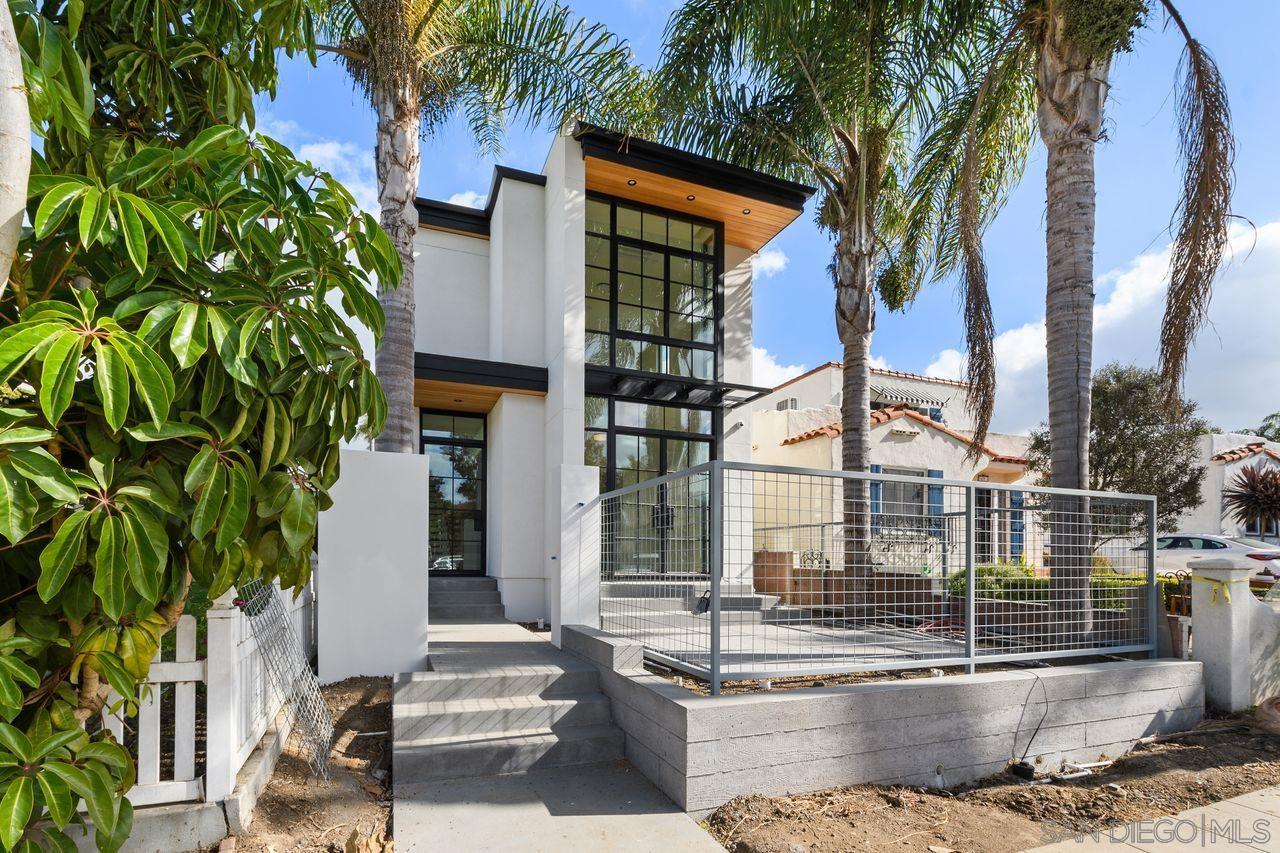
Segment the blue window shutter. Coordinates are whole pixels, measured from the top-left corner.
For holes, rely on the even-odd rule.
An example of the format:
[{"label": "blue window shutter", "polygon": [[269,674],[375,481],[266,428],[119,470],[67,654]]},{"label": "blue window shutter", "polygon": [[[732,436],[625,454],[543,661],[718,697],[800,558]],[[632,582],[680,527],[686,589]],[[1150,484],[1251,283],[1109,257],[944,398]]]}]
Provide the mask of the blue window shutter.
[{"label": "blue window shutter", "polygon": [[[944,491],[942,485],[929,485],[927,489],[927,498],[929,521],[929,535],[938,538],[945,538],[945,526],[943,517],[944,504],[943,499]],[[944,540],[942,551],[942,573],[945,578],[948,569],[945,542]],[[942,470],[930,469],[927,473],[928,477],[934,479],[942,479],[944,475]]]},{"label": "blue window shutter", "polygon": [[[872,531],[879,532],[880,522],[882,500],[883,482],[872,480],[869,486],[871,521]],[[882,465],[872,464],[869,467],[870,473],[877,474],[882,472]]]},{"label": "blue window shutter", "polygon": [[1010,492],[1010,546],[1011,558],[1015,561],[1021,561],[1024,550],[1024,496],[1022,492]]},{"label": "blue window shutter", "polygon": [[[931,420],[941,423],[943,420],[941,408],[929,408],[928,415]],[[930,472],[930,476],[933,476],[933,472]],[[940,472],[938,476],[941,476]]]}]

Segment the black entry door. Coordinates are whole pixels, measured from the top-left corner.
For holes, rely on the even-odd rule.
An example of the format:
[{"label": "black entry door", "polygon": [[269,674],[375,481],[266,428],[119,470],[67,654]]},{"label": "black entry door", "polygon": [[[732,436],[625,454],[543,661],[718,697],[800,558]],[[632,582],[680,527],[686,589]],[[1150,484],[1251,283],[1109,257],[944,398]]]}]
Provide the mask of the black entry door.
[{"label": "black entry door", "polygon": [[432,575],[485,575],[485,420],[483,415],[424,410],[421,414],[421,452],[430,456],[429,551],[428,569]]}]

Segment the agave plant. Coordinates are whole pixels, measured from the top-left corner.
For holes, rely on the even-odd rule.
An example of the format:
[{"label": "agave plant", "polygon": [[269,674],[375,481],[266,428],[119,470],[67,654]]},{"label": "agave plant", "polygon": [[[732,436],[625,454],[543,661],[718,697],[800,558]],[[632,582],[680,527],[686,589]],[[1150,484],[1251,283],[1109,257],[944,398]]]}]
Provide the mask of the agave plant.
[{"label": "agave plant", "polygon": [[1242,468],[1233,478],[1230,485],[1223,493],[1223,503],[1231,518],[1240,523],[1266,526],[1268,522],[1280,521],[1280,468],[1260,465]]}]

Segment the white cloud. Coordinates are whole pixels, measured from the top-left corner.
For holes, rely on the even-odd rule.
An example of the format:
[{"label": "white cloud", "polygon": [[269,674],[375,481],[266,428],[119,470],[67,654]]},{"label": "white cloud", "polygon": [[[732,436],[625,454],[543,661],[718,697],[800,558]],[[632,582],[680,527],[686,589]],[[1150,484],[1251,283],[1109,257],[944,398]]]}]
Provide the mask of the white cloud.
[{"label": "white cloud", "polygon": [[[1215,426],[1234,430],[1254,424],[1278,406],[1269,377],[1280,375],[1280,347],[1276,347],[1275,318],[1280,316],[1280,289],[1274,285],[1280,274],[1280,222],[1271,222],[1253,231],[1242,228],[1233,231],[1231,253],[1234,261],[1222,271],[1216,284],[1206,324],[1195,344],[1188,364],[1186,393]],[[1094,369],[1114,361],[1154,367],[1158,358],[1158,337],[1167,286],[1169,247],[1140,255],[1128,264],[1098,278],[1098,290],[1105,293],[1095,305]],[[1002,432],[1025,432],[1047,418],[1045,324],[1042,320],[1001,332],[996,339],[998,391],[994,428]],[[963,374],[964,356],[954,348],[939,351],[924,372],[956,379]]]},{"label": "white cloud", "polygon": [[785,270],[789,263],[789,258],[781,249],[767,248],[752,256],[753,276],[761,279],[771,277]]},{"label": "white cloud", "polygon": [[886,370],[892,369],[887,359],[882,356],[872,354],[869,358],[869,364],[871,368]]},{"label": "white cloud", "polygon": [[487,195],[479,193],[473,190],[466,191],[452,194],[446,201],[450,204],[483,209],[486,205],[487,201]]},{"label": "white cloud", "polygon": [[752,346],[752,384],[762,387],[768,387],[773,388],[809,369],[803,364],[791,365],[780,365],[775,356],[762,347]]},{"label": "white cloud", "polygon": [[379,210],[377,186],[372,143],[364,145],[321,137],[304,129],[292,120],[279,120],[267,114],[258,122],[257,129],[292,149],[297,157],[331,174],[351,192],[360,208],[376,215]]}]

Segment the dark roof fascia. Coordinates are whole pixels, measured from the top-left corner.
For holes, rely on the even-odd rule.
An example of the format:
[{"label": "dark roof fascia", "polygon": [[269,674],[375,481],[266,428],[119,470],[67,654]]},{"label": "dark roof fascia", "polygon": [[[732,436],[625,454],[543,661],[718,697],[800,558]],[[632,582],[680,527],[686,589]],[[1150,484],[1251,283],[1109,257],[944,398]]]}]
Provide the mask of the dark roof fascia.
[{"label": "dark roof fascia", "polygon": [[548,368],[534,366],[418,352],[415,356],[415,378],[526,391],[547,392],[549,383]]},{"label": "dark roof fascia", "polygon": [[451,204],[443,201],[420,198],[415,200],[420,226],[431,226],[486,237],[490,234],[490,222],[497,199],[500,185],[505,180],[515,180],[539,186],[545,186],[547,178],[543,175],[499,165],[495,166],[486,206],[483,210],[467,206]]},{"label": "dark roof fascia", "polygon": [[622,164],[632,165],[642,170],[801,211],[808,199],[816,192],[814,188],[757,171],[661,144],[628,136],[593,125],[580,122],[576,125],[573,136],[582,144],[584,155]]}]

